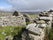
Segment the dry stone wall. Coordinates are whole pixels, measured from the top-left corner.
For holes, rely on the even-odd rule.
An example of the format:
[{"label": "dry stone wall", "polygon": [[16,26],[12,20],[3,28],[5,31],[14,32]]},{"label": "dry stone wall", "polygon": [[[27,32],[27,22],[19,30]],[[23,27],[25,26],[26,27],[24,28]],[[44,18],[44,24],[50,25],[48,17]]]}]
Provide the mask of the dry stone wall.
[{"label": "dry stone wall", "polygon": [[0,13],[1,14],[0,19],[0,26],[25,26],[26,24],[25,19],[21,13],[19,16],[13,16],[12,13]]},{"label": "dry stone wall", "polygon": [[[45,37],[45,31],[47,31],[46,28],[48,28],[48,30],[53,27],[52,24],[53,23],[53,12],[43,12],[39,14],[39,17],[36,20],[34,20],[34,23],[32,23],[27,25],[26,30],[28,30],[28,31],[24,32],[24,34],[22,34],[23,39],[26,39],[27,37],[25,36],[27,34],[29,36],[29,39],[31,38],[31,40],[44,40]],[[26,33],[26,32],[28,32]],[[24,37],[23,36],[24,35]],[[28,34],[27,33],[28,33]],[[25,38],[24,38],[25,37]]]}]

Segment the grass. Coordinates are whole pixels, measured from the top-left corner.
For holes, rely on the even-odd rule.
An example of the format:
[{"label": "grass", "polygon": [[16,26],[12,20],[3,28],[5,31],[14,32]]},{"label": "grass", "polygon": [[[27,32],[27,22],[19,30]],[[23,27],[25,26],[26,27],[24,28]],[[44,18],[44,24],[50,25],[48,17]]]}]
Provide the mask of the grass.
[{"label": "grass", "polygon": [[53,28],[51,28],[48,35],[49,39],[49,40],[53,40]]},{"label": "grass", "polygon": [[48,30],[48,28],[46,28],[45,36],[45,40],[53,40],[53,28],[52,28]]},{"label": "grass", "polygon": [[10,36],[14,37],[12,36],[17,35],[21,34],[23,28],[26,28],[24,26],[22,27],[17,27],[8,26],[4,27],[0,27],[0,40],[4,40],[6,36],[12,35]]},{"label": "grass", "polygon": [[38,14],[30,14],[30,16],[33,20],[33,18],[37,18],[38,16]]},{"label": "grass", "polygon": [[44,40],[49,40],[48,36],[49,30],[47,26],[45,29],[45,35]]}]

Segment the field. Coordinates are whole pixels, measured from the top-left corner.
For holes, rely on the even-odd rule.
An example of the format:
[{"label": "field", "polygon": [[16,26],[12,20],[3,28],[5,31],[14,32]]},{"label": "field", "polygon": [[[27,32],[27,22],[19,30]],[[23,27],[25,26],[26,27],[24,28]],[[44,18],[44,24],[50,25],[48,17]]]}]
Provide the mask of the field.
[{"label": "field", "polygon": [[19,35],[19,37],[21,33],[23,28],[26,28],[24,27],[16,27],[8,26],[6,27],[0,27],[0,40],[4,40],[7,36],[11,36],[12,37],[16,35]]}]

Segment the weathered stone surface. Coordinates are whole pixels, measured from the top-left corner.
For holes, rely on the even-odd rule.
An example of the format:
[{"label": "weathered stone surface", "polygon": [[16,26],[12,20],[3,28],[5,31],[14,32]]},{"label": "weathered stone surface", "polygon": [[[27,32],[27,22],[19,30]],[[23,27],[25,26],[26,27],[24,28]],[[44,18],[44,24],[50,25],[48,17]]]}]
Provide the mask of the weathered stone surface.
[{"label": "weathered stone surface", "polygon": [[[14,12],[15,14],[14,15],[11,14],[11,15],[9,15],[7,16],[7,15],[5,15],[0,17],[0,26],[25,26],[26,24],[24,16],[21,14],[20,13],[17,14],[17,12]],[[16,15],[18,15],[18,16],[14,16],[16,14]],[[4,13],[2,14],[3,15]],[[8,13],[7,13],[8,14]],[[19,14],[19,15],[18,15]]]},{"label": "weathered stone surface", "polygon": [[40,35],[42,30],[43,29],[38,28],[36,24],[34,23],[30,24],[25,28],[27,29],[33,33]]},{"label": "weathered stone surface", "polygon": [[23,14],[24,18],[25,16],[26,22],[31,22],[32,21],[30,16],[27,14]]},{"label": "weathered stone surface", "polygon": [[3,17],[0,17],[0,26],[21,26],[19,25],[23,26],[21,25],[26,25],[25,20],[25,19],[22,15],[17,17],[13,16],[9,16],[5,17],[7,16]]},{"label": "weathered stone surface", "polygon": [[[30,38],[32,38],[32,40],[44,40],[44,36],[45,36],[45,29],[47,26],[48,28],[53,27],[51,26],[53,21],[53,10],[51,10],[47,12],[45,11],[44,12],[41,12],[41,14],[39,14],[39,17],[37,18],[37,20],[34,20],[35,23],[32,23],[27,25],[26,29],[29,31],[28,34]],[[36,35],[34,35],[34,32]],[[48,25],[50,25],[48,26]],[[37,35],[37,34],[39,34]],[[50,27],[49,26],[50,26]]]}]

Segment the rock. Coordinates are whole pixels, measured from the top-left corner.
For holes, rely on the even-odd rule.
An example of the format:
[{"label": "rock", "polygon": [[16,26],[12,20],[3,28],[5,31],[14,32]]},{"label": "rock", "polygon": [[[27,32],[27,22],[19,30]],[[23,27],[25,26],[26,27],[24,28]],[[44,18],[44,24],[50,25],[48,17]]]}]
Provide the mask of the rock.
[{"label": "rock", "polygon": [[9,35],[10,36],[6,36],[5,40],[13,40],[13,37]]},{"label": "rock", "polygon": [[0,17],[0,26],[25,26],[26,25],[25,18],[24,19],[23,15],[18,16],[17,17],[15,16],[8,16]]},{"label": "rock", "polygon": [[40,35],[42,30],[41,29],[37,27],[35,23],[31,23],[33,24],[29,24],[26,28],[27,29],[31,32],[35,34],[36,34]]},{"label": "rock", "polygon": [[28,24],[26,28],[27,29],[29,29],[33,27],[36,27],[37,24],[35,23],[30,23],[32,24]]},{"label": "rock", "polygon": [[39,28],[46,28],[46,24],[40,24]]},{"label": "rock", "polygon": [[26,22],[31,22],[31,17],[27,14],[23,14],[23,15],[25,18]]},{"label": "rock", "polygon": [[18,12],[16,10],[13,14],[13,16],[19,16]]},{"label": "rock", "polygon": [[28,29],[24,30],[21,36],[22,36],[22,40],[32,40],[32,38],[30,38],[28,30],[26,30]]},{"label": "rock", "polygon": [[53,10],[51,9],[47,12],[53,12]]}]

